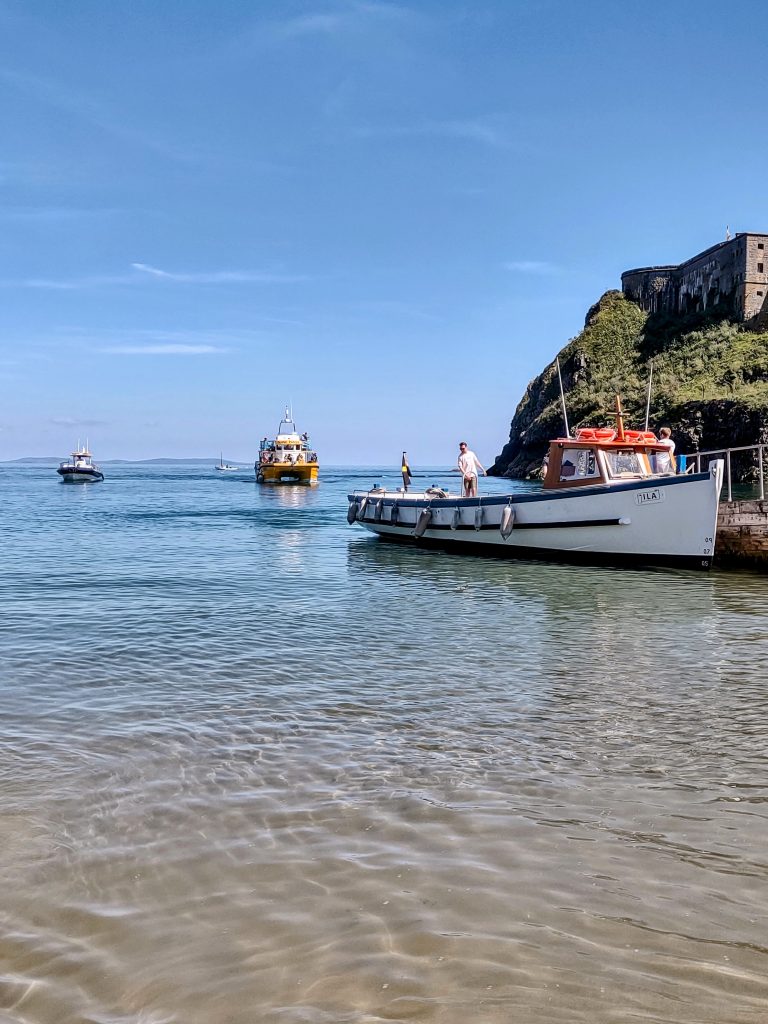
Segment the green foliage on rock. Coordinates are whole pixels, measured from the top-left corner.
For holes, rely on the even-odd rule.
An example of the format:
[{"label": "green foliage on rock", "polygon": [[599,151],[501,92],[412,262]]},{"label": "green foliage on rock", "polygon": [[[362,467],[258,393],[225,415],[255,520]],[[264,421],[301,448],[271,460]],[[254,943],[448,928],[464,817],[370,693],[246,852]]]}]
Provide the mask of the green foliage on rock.
[{"label": "green foliage on rock", "polygon": [[749,407],[767,406],[768,402],[768,335],[739,329],[738,325],[726,321],[674,338],[668,350],[659,354],[654,361],[654,370],[658,366],[660,380],[659,399],[668,408],[688,401],[737,400]]},{"label": "green foliage on rock", "polygon": [[[559,354],[571,430],[581,425],[613,425],[614,394],[621,394],[627,426],[643,427],[648,376],[652,359],[654,363],[650,428],[670,424],[679,451],[685,452],[751,444],[768,437],[768,333],[747,330],[725,318],[720,310],[688,317],[650,316],[618,291],[608,291],[588,312],[584,328]],[[515,412],[508,441],[491,472],[514,477],[530,476],[537,471],[550,439],[563,432],[556,368],[553,361],[528,387]]]}]

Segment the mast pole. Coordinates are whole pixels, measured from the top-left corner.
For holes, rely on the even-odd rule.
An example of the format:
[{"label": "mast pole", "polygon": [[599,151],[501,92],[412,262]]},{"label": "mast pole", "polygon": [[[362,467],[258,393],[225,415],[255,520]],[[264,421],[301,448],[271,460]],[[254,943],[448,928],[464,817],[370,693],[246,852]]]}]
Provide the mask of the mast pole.
[{"label": "mast pole", "polygon": [[616,434],[619,441],[624,441],[625,437],[623,414],[620,395],[617,393],[615,397]]},{"label": "mast pole", "polygon": [[559,383],[561,406],[565,429],[565,436],[569,438],[571,437],[569,426],[562,379],[559,359],[559,355],[556,359],[557,372]]},{"label": "mast pole", "polygon": [[649,420],[651,396],[653,372],[653,360],[650,360],[649,375],[647,390],[646,411],[644,430],[647,432],[649,428]]}]

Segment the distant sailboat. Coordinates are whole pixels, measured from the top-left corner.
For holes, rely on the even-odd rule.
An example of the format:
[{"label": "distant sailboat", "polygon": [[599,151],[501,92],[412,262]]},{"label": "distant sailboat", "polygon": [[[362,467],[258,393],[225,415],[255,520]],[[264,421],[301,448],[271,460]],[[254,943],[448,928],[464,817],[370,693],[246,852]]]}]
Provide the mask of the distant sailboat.
[{"label": "distant sailboat", "polygon": [[228,464],[223,462],[223,451],[220,455],[220,463],[215,466],[215,470],[223,472],[232,471],[236,471],[240,468],[237,466]]}]

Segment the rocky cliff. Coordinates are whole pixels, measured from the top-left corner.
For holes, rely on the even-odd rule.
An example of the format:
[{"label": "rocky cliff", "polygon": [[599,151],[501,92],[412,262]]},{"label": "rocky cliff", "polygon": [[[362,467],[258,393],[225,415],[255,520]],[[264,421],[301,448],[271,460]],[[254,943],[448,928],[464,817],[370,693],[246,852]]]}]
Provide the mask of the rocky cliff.
[{"label": "rocky cliff", "polygon": [[[678,452],[685,453],[768,442],[768,334],[750,331],[728,320],[720,310],[682,318],[648,315],[617,291],[608,291],[588,312],[583,330],[559,352],[570,427],[613,425],[612,413],[615,393],[622,395],[626,426],[636,428],[644,426],[647,380],[652,359],[654,365],[650,428],[669,424]],[[515,478],[536,476],[551,437],[562,435],[563,427],[556,368],[554,360],[529,384],[515,412],[508,442],[488,472]],[[754,458],[746,455],[737,469],[744,478],[752,475]]]}]

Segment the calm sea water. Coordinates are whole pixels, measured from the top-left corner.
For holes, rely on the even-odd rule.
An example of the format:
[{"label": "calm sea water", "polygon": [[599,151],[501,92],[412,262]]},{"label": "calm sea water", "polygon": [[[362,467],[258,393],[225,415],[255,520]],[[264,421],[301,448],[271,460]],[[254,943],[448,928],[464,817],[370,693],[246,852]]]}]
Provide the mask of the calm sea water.
[{"label": "calm sea water", "polygon": [[592,569],[447,555],[385,544],[345,522],[347,489],[383,479],[373,471],[324,471],[318,488],[258,488],[249,474],[218,474],[207,468],[106,467],[106,483],[81,488],[59,484],[51,468],[0,467],[0,742],[0,1020],[49,1024],[326,1024],[395,1021],[561,1024],[608,1022],[764,1023],[768,1017],[768,586],[758,575]]}]

